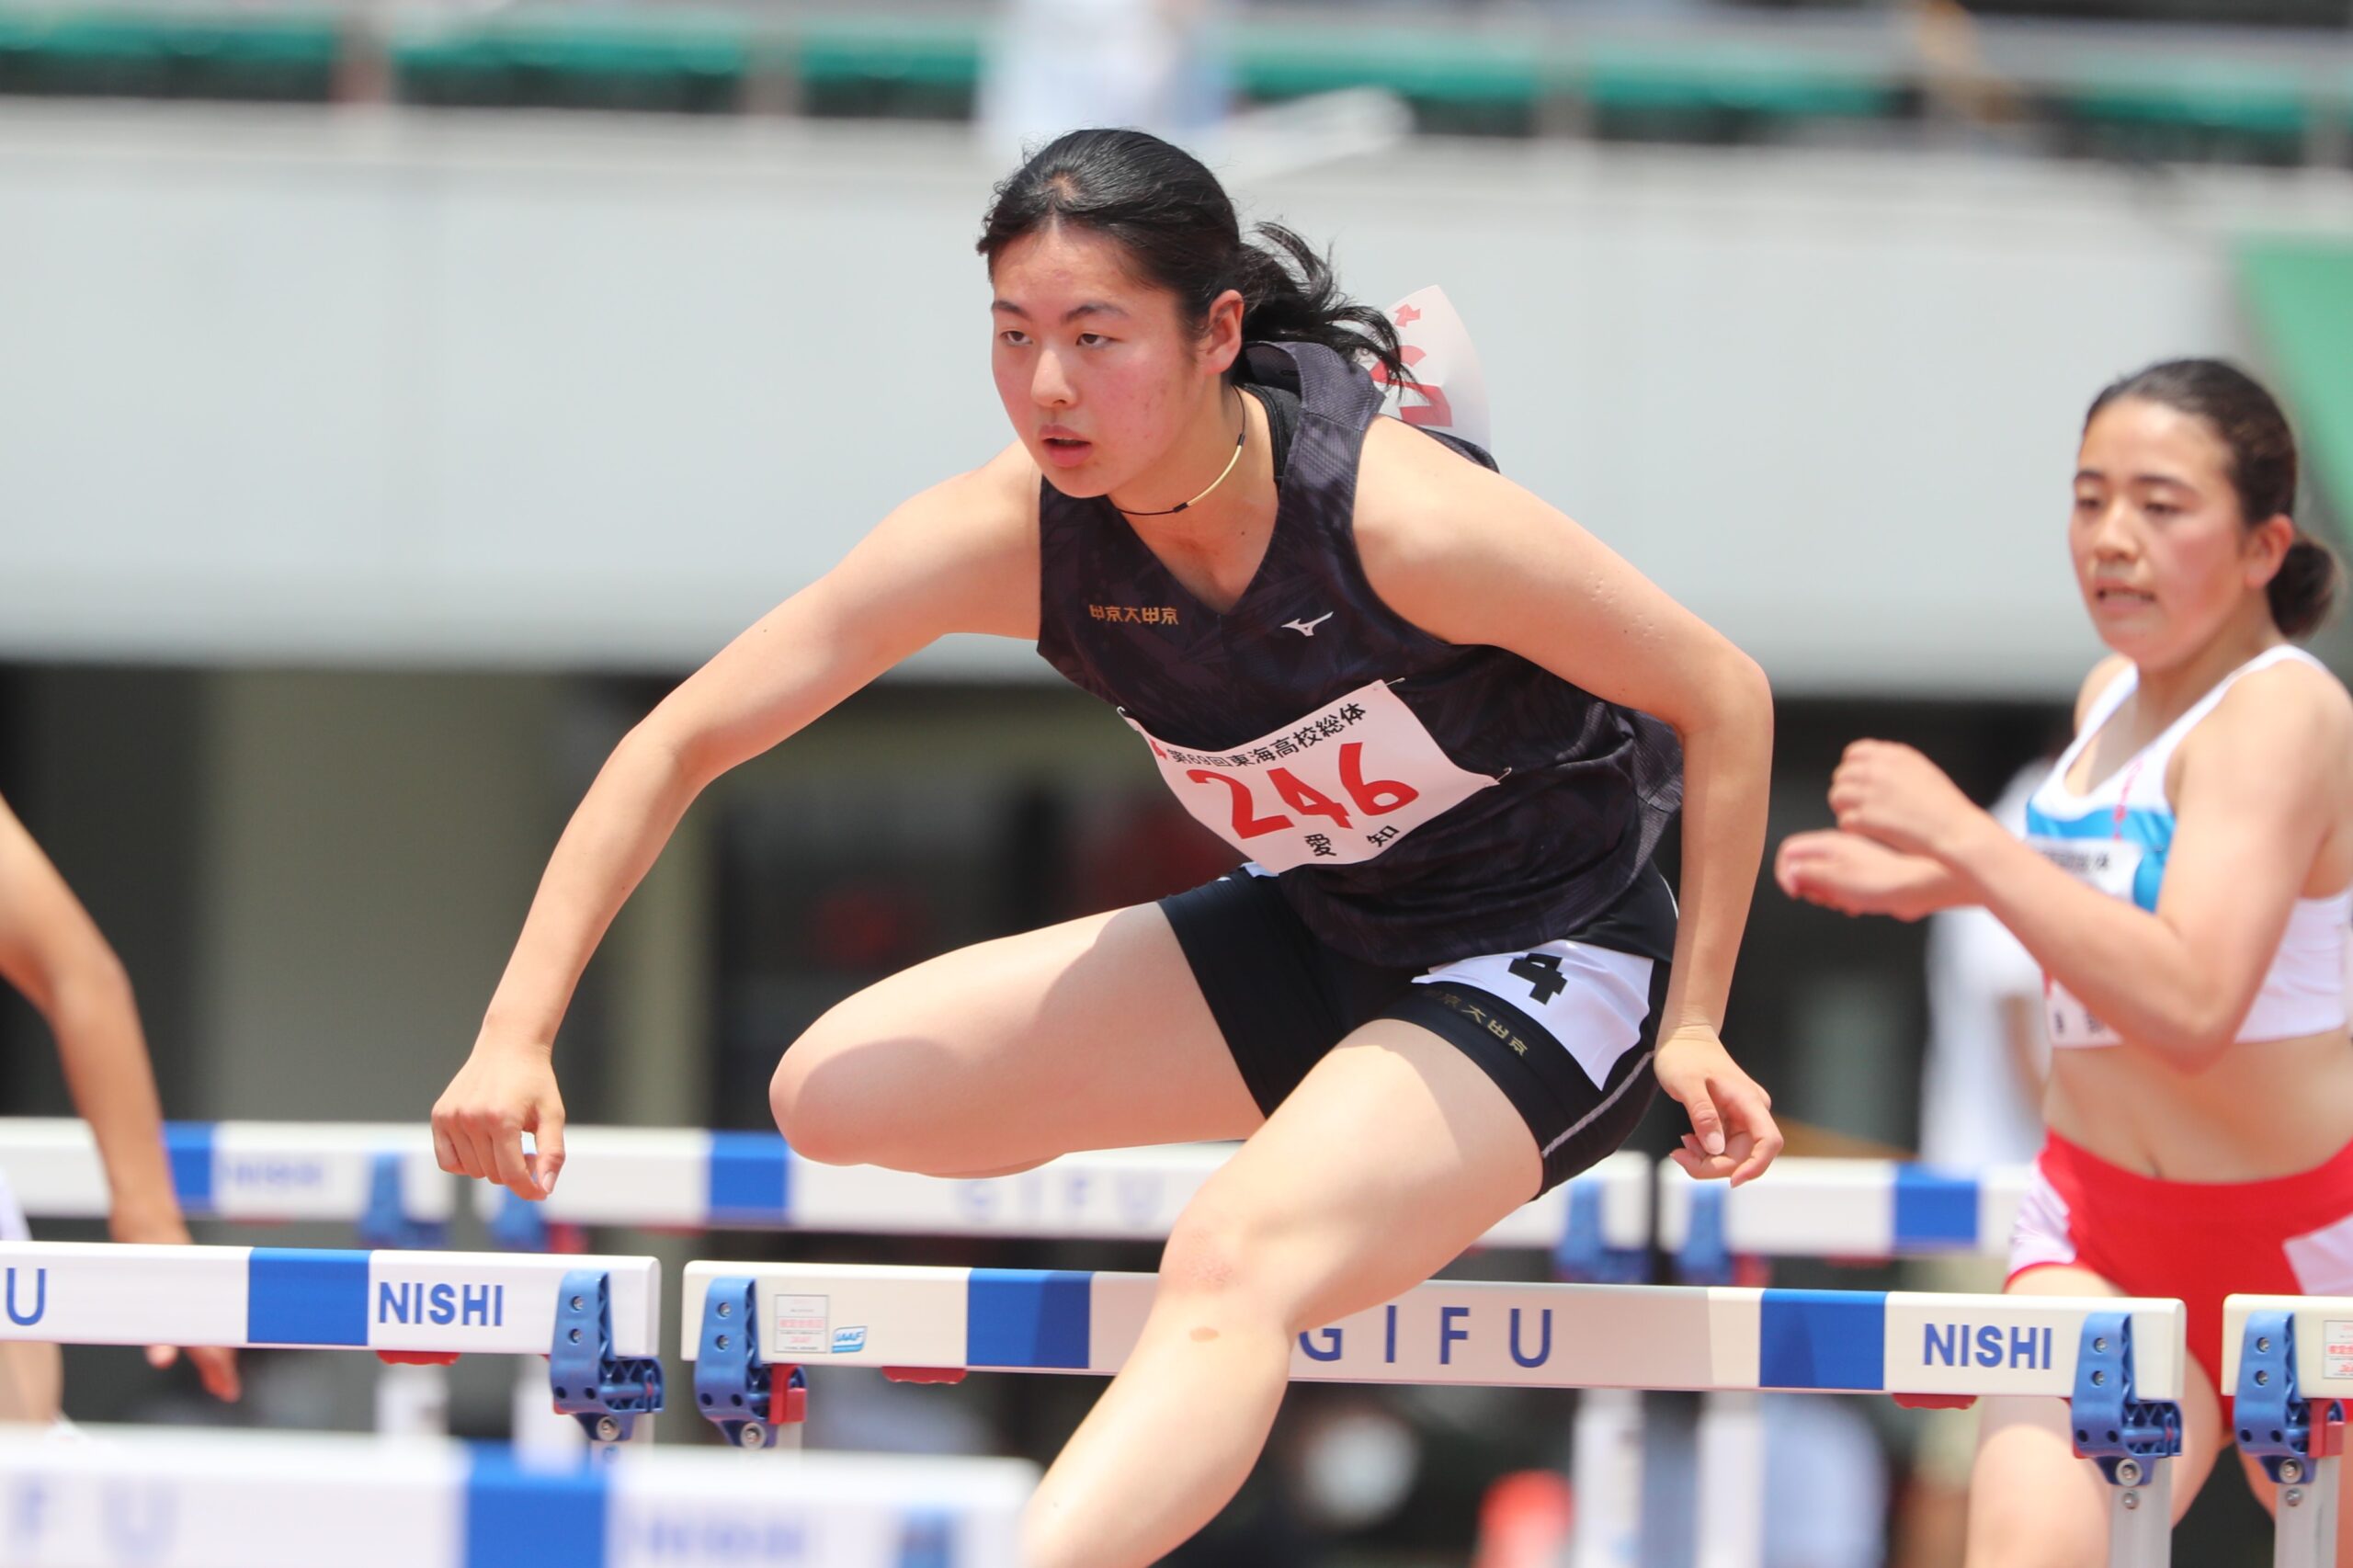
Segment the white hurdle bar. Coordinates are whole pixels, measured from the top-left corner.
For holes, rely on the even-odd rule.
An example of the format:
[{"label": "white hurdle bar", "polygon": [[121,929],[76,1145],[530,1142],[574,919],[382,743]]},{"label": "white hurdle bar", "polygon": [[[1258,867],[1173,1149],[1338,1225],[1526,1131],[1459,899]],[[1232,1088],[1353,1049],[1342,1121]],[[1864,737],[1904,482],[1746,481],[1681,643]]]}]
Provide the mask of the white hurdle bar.
[{"label": "white hurdle bar", "polygon": [[[311,1221],[349,1222],[371,1246],[424,1245],[438,1241],[456,1209],[455,1178],[438,1169],[429,1129],[422,1118],[407,1124],[355,1124],[249,1122],[172,1122],[164,1127],[165,1152],[178,1201],[188,1218],[269,1223]],[[75,1119],[0,1119],[0,1172],[31,1219],[105,1219],[110,1208],[109,1187],[88,1125]]]},{"label": "white hurdle bar", "polygon": [[449,1357],[463,1353],[547,1355],[553,1402],[601,1443],[630,1437],[638,1417],[661,1408],[659,1269],[655,1259],[641,1257],[51,1243],[0,1243],[0,1339],[65,1344],[354,1348],[408,1357]]},{"label": "white hurdle bar", "polygon": [[[1291,1362],[1294,1379],[1361,1382],[1750,1392],[1772,1390],[1956,1396],[2029,1395],[2069,1400],[2080,1450],[2099,1460],[2110,1479],[2110,1568],[2155,1568],[2169,1562],[2171,1455],[2178,1452],[2187,1312],[2178,1301],[1767,1290],[1503,1284],[1439,1279],[1336,1324],[1301,1334]],[[1155,1278],[1139,1274],[699,1262],[688,1266],[682,1306],[685,1358],[696,1363],[697,1406],[739,1442],[767,1418],[779,1368],[863,1366],[948,1381],[967,1370],[1113,1374],[1134,1346],[1154,1296]]]},{"label": "white hurdle bar", "polygon": [[1733,1259],[1798,1257],[1872,1261],[1905,1256],[2006,1254],[2017,1211],[2030,1176],[2030,1166],[2004,1166],[1977,1173],[1945,1171],[1908,1162],[1793,1157],[1778,1160],[1761,1177],[1738,1188],[1695,1181],[1670,1161],[1659,1164],[1655,1208],[1659,1243],[1688,1283],[1719,1283],[1730,1278]]},{"label": "white hurdle bar", "polygon": [[2332,1568],[2337,1562],[2340,1468],[2347,1402],[2353,1402],[2353,1299],[2234,1295],[2225,1298],[2221,1383],[2234,1398],[2233,1437],[2243,1453],[2258,1460],[2276,1490],[2274,1568]]},{"label": "white hurdle bar", "polygon": [[177,1429],[85,1428],[91,1442],[50,1442],[27,1430],[0,1427],[0,1560],[22,1568],[710,1568],[756,1562],[773,1568],[1016,1568],[1017,1514],[1035,1484],[1035,1468],[1020,1460],[813,1455],[790,1467],[746,1471],[739,1456],[702,1450],[636,1450],[608,1463],[536,1464],[499,1449],[433,1440]]},{"label": "white hurdle bar", "polygon": [[[721,1229],[791,1230],[1041,1239],[1161,1240],[1200,1186],[1234,1153],[1232,1144],[1189,1144],[1076,1153],[1016,1176],[943,1179],[866,1166],[830,1166],[802,1157],[776,1134],[584,1126],[567,1130],[565,1167],[551,1197],[528,1204],[486,1183],[474,1193],[478,1213],[503,1234],[532,1221],[698,1232]],[[1632,1267],[1650,1247],[1651,1161],[1622,1152],[1504,1219],[1481,1243],[1487,1246],[1584,1250],[1595,1270]]]}]

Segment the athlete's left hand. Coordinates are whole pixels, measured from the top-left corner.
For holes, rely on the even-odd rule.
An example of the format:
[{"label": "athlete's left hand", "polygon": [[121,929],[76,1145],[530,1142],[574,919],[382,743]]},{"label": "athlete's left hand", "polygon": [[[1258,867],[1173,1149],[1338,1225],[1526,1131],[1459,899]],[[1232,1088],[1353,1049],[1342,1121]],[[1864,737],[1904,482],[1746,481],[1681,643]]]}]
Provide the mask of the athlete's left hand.
[{"label": "athlete's left hand", "polygon": [[1862,835],[1899,851],[1926,856],[1949,864],[1949,854],[1972,823],[1984,815],[1941,770],[1914,747],[1894,743],[1862,739],[1847,746],[1831,781],[1829,803],[1840,829]]},{"label": "athlete's left hand", "polygon": [[1761,1176],[1783,1148],[1783,1139],[1770,1113],[1771,1096],[1733,1062],[1712,1029],[1696,1026],[1680,1028],[1661,1040],[1654,1066],[1664,1091],[1686,1108],[1693,1127],[1669,1156],[1696,1179],[1729,1178],[1734,1187]]}]

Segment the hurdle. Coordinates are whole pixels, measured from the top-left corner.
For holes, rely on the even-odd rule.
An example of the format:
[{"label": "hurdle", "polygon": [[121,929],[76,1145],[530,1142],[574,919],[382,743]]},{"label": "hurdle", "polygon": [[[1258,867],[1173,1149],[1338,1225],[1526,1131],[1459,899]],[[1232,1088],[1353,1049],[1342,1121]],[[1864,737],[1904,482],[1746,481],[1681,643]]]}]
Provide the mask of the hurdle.
[{"label": "hurdle", "polygon": [[[2171,1466],[2180,1440],[2187,1312],[2178,1301],[1677,1287],[1504,1284],[1441,1279],[1297,1338],[1293,1379],[1359,1382],[1737,1392],[1773,1390],[1948,1397],[2038,1395],[2069,1402],[2078,1451],[2097,1460],[2109,1480],[2110,1568],[2155,1568],[2169,1562]],[[1154,1277],[1142,1274],[698,1262],[687,1267],[682,1310],[683,1355],[695,1365],[696,1406],[733,1441],[757,1447],[778,1401],[805,1367],[873,1367],[905,1381],[956,1381],[971,1370],[1110,1375],[1133,1347],[1153,1299]]]},{"label": "hurdle", "polygon": [[2217,1375],[2234,1398],[2234,1438],[2241,1452],[2257,1460],[2274,1488],[2276,1526],[2274,1568],[2332,1568],[2337,1562],[2338,1488],[2347,1402],[2353,1399],[2353,1299],[2231,1295],[2224,1301],[2223,1365]]},{"label": "hurdle", "polygon": [[[175,1190],[184,1213],[191,1219],[276,1224],[313,1221],[351,1224],[364,1245],[373,1248],[439,1245],[456,1209],[455,1178],[438,1169],[429,1129],[422,1121],[395,1124],[233,1122],[165,1122],[163,1136]],[[78,1119],[0,1119],[0,1170],[30,1219],[104,1219],[109,1211],[110,1193],[91,1131]]]},{"label": "hurdle", "polygon": [[1998,1166],[1980,1173],[1945,1171],[1907,1162],[1793,1157],[1778,1160],[1761,1178],[1737,1188],[1695,1181],[1670,1162],[1660,1163],[1654,1205],[1660,1246],[1675,1260],[1678,1278],[1688,1283],[1729,1283],[1738,1260],[1802,1257],[1877,1262],[1898,1257],[2006,1254],[2015,1217],[2030,1176],[2030,1166]]},{"label": "hurdle", "polygon": [[[1230,1144],[1173,1145],[1075,1153],[1017,1176],[940,1179],[867,1166],[833,1166],[805,1159],[776,1134],[579,1126],[566,1131],[567,1165],[554,1194],[534,1204],[487,1183],[475,1191],[476,1210],[501,1244],[534,1251],[548,1244],[550,1225],[626,1225],[685,1232],[738,1229],[1063,1240],[1160,1242],[1203,1183],[1234,1153]],[[1633,1282],[1648,1277],[1653,1177],[1649,1159],[1622,1151],[1508,1215],[1481,1238],[1482,1248],[1547,1251],[1556,1278],[1589,1282]],[[1631,1541],[1639,1531],[1643,1413],[1638,1395],[1599,1390],[1578,1405],[1572,1449],[1583,1539]],[[790,1444],[799,1426],[785,1422],[779,1430]],[[763,1426],[754,1437],[777,1438],[779,1428]]]},{"label": "hurdle", "polygon": [[[874,1234],[1130,1241],[1161,1241],[1195,1192],[1234,1152],[1229,1144],[1192,1144],[1076,1153],[1017,1176],[945,1179],[865,1166],[827,1166],[801,1156],[775,1133],[581,1126],[566,1131],[566,1165],[556,1191],[541,1202],[526,1202],[488,1183],[475,1192],[475,1210],[500,1240],[529,1251],[543,1244],[545,1224],[621,1225],[668,1231],[832,1231]],[[1641,1271],[1651,1242],[1651,1164],[1641,1155],[1620,1153],[1505,1218],[1481,1240],[1485,1248],[1551,1249],[1559,1266],[1597,1280]]]},{"label": "hurdle", "polygon": [[[1695,1181],[1670,1161],[1659,1164],[1654,1208],[1661,1249],[1672,1259],[1677,1278],[1688,1285],[1762,1284],[1764,1267],[1775,1258],[1802,1257],[1873,1264],[1899,1257],[2005,1255],[2030,1167],[1997,1167],[1980,1173],[1948,1171],[1907,1162],[1795,1157],[1778,1160],[1763,1176],[1738,1188]],[[1701,1568],[1753,1568],[1759,1559],[1765,1487],[1764,1413],[1753,1392],[1717,1392],[1703,1400],[1699,1426],[1699,1484],[1712,1505],[1699,1518],[1699,1559]],[[1576,1568],[1615,1568],[1631,1557],[1581,1562]]]},{"label": "hurdle", "polygon": [[392,1359],[453,1359],[461,1353],[546,1355],[552,1403],[600,1446],[627,1441],[662,1404],[659,1269],[654,1258],[640,1257],[56,1243],[0,1243],[0,1339],[83,1345],[188,1344],[235,1347],[366,1348]]},{"label": "hurdle", "polygon": [[[441,1247],[457,1207],[456,1178],[438,1168],[428,1129],[421,1123],[347,1124],[228,1121],[165,1123],[163,1131],[168,1168],[181,1210],[191,1220],[261,1225],[314,1221],[348,1224],[362,1247]],[[91,1131],[76,1119],[0,1119],[0,1168],[28,1218],[35,1220],[103,1220],[110,1210],[110,1191]],[[438,1434],[447,1430],[448,1383],[438,1368],[395,1364],[382,1369],[375,1391],[376,1427],[385,1433]]]},{"label": "hurdle", "polygon": [[634,1450],[608,1463],[532,1464],[502,1449],[438,1440],[94,1426],[86,1442],[63,1444],[0,1427],[0,1462],[8,1510],[0,1526],[0,1554],[21,1568],[313,1568],[331,1562],[352,1568],[624,1568],[760,1563],[771,1568],[1016,1568],[1017,1513],[1035,1483],[1036,1469],[1022,1460],[811,1455],[791,1467],[748,1471],[741,1456],[708,1450]]}]

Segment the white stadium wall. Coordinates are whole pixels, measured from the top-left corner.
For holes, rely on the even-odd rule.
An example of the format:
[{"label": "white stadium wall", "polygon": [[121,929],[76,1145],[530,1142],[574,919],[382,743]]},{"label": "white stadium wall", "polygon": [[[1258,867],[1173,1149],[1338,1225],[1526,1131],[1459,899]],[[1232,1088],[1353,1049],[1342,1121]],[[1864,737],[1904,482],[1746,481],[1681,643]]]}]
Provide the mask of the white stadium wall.
[{"label": "white stadium wall", "polygon": [[[686,666],[827,564],[894,499],[991,451],[1006,438],[985,369],[984,278],[970,247],[995,169],[958,128],[404,114],[295,114],[109,107],[0,113],[0,658],[654,669]],[[2050,695],[2069,689],[2092,653],[2059,541],[2075,420],[2104,379],[2160,355],[2246,349],[2225,242],[2242,227],[2353,227],[2353,185],[2338,175],[2141,176],[2103,167],[1837,153],[1598,151],[1552,143],[1432,142],[1243,191],[1249,209],[1336,245],[1347,284],[1371,300],[1442,281],[1483,345],[1502,461],[1757,653],[1785,694]],[[1022,648],[949,645],[926,655],[934,674],[1048,675]]]}]

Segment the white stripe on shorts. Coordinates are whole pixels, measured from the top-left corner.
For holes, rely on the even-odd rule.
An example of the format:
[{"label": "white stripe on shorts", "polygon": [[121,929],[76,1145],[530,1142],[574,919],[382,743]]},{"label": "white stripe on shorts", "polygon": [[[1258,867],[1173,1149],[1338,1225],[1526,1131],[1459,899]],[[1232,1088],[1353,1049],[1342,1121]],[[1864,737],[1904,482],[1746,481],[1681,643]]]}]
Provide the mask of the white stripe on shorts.
[{"label": "white stripe on shorts", "polygon": [[2039,1165],[2033,1167],[2014,1223],[2007,1269],[2012,1276],[2023,1269],[2044,1265],[2072,1265],[2077,1261],[2077,1251],[2070,1237],[2070,1211],[2064,1199],[2049,1182]]}]

